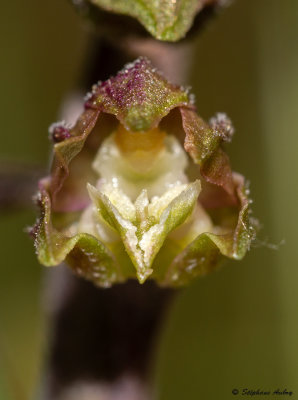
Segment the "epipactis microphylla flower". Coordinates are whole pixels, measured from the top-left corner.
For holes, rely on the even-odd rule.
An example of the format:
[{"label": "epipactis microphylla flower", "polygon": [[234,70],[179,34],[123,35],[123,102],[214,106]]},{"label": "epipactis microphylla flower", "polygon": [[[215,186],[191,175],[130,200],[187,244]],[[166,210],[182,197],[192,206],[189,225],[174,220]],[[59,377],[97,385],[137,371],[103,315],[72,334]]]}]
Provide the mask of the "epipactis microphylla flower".
[{"label": "epipactis microphylla flower", "polygon": [[38,260],[46,266],[55,266],[64,261],[78,274],[104,287],[136,277],[142,284],[148,277],[166,286],[177,286],[186,284],[196,277],[212,271],[224,256],[235,259],[242,259],[249,247],[254,232],[243,176],[232,172],[229,159],[223,149],[223,143],[231,140],[233,129],[231,122],[224,114],[219,114],[207,123],[196,113],[192,98],[184,88],[173,85],[155,70],[147,59],[141,57],[134,64],[128,65],[115,77],[93,86],[92,91],[86,98],[85,109],[72,129],[63,124],[54,124],[50,130],[54,144],[54,156],[50,175],[40,181],[38,199],[41,215],[33,230]]}]

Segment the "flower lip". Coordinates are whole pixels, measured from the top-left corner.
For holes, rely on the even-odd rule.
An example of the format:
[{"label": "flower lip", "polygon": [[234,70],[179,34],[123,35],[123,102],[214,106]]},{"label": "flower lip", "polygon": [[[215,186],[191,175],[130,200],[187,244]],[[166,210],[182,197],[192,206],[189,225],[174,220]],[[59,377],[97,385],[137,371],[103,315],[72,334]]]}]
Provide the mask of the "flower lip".
[{"label": "flower lip", "polygon": [[[51,175],[40,182],[40,206],[42,214],[34,230],[36,248],[40,262],[46,265],[56,265],[65,260],[79,274],[101,286],[109,285],[136,276],[141,283],[150,277],[165,285],[178,286],[213,269],[223,255],[235,259],[243,258],[252,238],[249,205],[243,179],[232,173],[228,156],[224,151],[222,143],[230,140],[232,133],[231,124],[227,117],[220,114],[208,124],[196,112],[188,90],[171,84],[156,70],[146,58],[141,58],[132,64],[128,65],[114,77],[93,87],[92,94],[88,97],[85,110],[73,128],[57,125],[52,127],[52,134],[56,135]],[[166,126],[166,118],[173,109],[179,109],[181,118],[181,129],[185,131],[184,150]],[[188,162],[196,164],[200,171],[199,177],[203,188],[198,201],[200,182],[189,180],[185,171]],[[118,127],[105,127],[106,119],[100,119],[106,115],[114,115],[118,121]],[[215,220],[207,211],[211,203],[216,204],[219,217]],[[87,182],[91,199],[86,204],[80,196],[84,190],[87,196]],[[93,165],[97,178],[88,178]],[[105,139],[99,140],[100,136],[105,130],[110,133]],[[94,148],[94,137],[96,143],[100,143],[100,149]],[[205,210],[200,203],[203,197]]]}]

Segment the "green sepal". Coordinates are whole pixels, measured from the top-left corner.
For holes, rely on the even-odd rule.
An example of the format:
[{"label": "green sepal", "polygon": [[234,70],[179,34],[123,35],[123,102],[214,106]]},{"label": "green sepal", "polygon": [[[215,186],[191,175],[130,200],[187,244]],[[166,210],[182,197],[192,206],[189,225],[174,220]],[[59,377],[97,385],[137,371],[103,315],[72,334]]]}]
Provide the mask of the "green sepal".
[{"label": "green sepal", "polygon": [[45,188],[40,187],[39,198],[39,202],[41,210],[41,215],[34,229],[35,246],[39,262],[46,266],[57,266],[65,260],[77,274],[83,276],[87,279],[92,280],[96,285],[101,286],[108,287],[116,282],[120,282],[124,279],[121,275],[119,267],[113,255],[104,244],[91,235],[83,233],[77,234],[73,236],[67,236],[62,233],[57,231],[52,225],[51,218],[51,204],[49,195]]},{"label": "green sepal", "polygon": [[256,232],[255,220],[251,216],[249,205],[250,201],[247,196],[248,192],[245,186],[244,181],[241,175],[234,174],[234,179],[236,187],[236,191],[241,205],[236,226],[234,230],[224,234],[202,233],[179,254],[175,257],[167,271],[165,277],[163,284],[166,286],[183,286],[189,283],[196,278],[207,274],[218,268],[223,260],[223,256],[237,260],[241,260],[249,249]]}]

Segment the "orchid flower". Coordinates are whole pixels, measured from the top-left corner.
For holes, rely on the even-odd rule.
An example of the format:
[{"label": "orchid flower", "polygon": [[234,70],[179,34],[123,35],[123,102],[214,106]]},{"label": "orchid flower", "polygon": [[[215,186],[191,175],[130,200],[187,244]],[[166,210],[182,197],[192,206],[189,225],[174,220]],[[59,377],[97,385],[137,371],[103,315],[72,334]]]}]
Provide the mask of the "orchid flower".
[{"label": "orchid flower", "polygon": [[196,112],[193,96],[189,94],[189,90],[169,83],[151,64],[147,58],[140,58],[106,81],[95,84],[85,100],[83,113],[72,128],[64,124],[54,124],[50,130],[53,141],[53,159],[50,175],[40,181],[37,199],[41,213],[33,231],[38,259],[44,266],[55,266],[64,262],[77,274],[104,288],[134,277],[141,283],[151,278],[164,286],[173,287],[185,285],[195,278],[214,270],[225,257],[240,260],[248,250],[254,234],[254,225],[249,206],[248,191],[243,177],[231,170],[229,159],[223,148],[224,143],[231,140],[233,129],[231,122],[225,114],[218,114],[207,123]]}]

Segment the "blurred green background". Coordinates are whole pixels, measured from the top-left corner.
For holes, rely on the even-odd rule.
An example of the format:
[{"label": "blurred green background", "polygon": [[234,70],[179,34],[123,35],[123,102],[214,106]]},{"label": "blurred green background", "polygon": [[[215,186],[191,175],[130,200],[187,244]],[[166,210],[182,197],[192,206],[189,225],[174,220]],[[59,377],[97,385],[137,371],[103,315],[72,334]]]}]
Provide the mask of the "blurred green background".
[{"label": "blurred green background", "polygon": [[[194,399],[221,400],[235,398],[230,391],[243,388],[268,390],[287,389],[294,392],[293,398],[298,398],[298,322],[297,219],[298,81],[298,2],[294,0],[238,0],[209,25],[196,39],[196,55],[190,82],[196,95],[199,113],[207,119],[217,111],[225,111],[233,120],[237,131],[229,150],[234,168],[243,173],[250,181],[255,213],[264,225],[259,237],[259,241],[242,263],[230,262],[220,271],[196,282],[181,294],[170,316],[161,341],[155,378],[162,400]],[[47,165],[49,153],[47,130],[50,123],[56,120],[59,107],[66,92],[74,85],[84,59],[87,37],[81,22],[66,1],[56,0],[41,2],[16,0],[2,3],[0,31],[1,51],[1,139],[0,160],[26,162]],[[34,213],[28,212],[1,213],[0,328],[0,400],[25,400],[34,396],[43,366],[42,353],[47,338],[46,325],[43,315],[43,269],[36,261],[31,240],[23,233],[23,228],[34,220]],[[285,244],[274,250],[265,245],[267,240],[276,245],[284,239]]]}]

